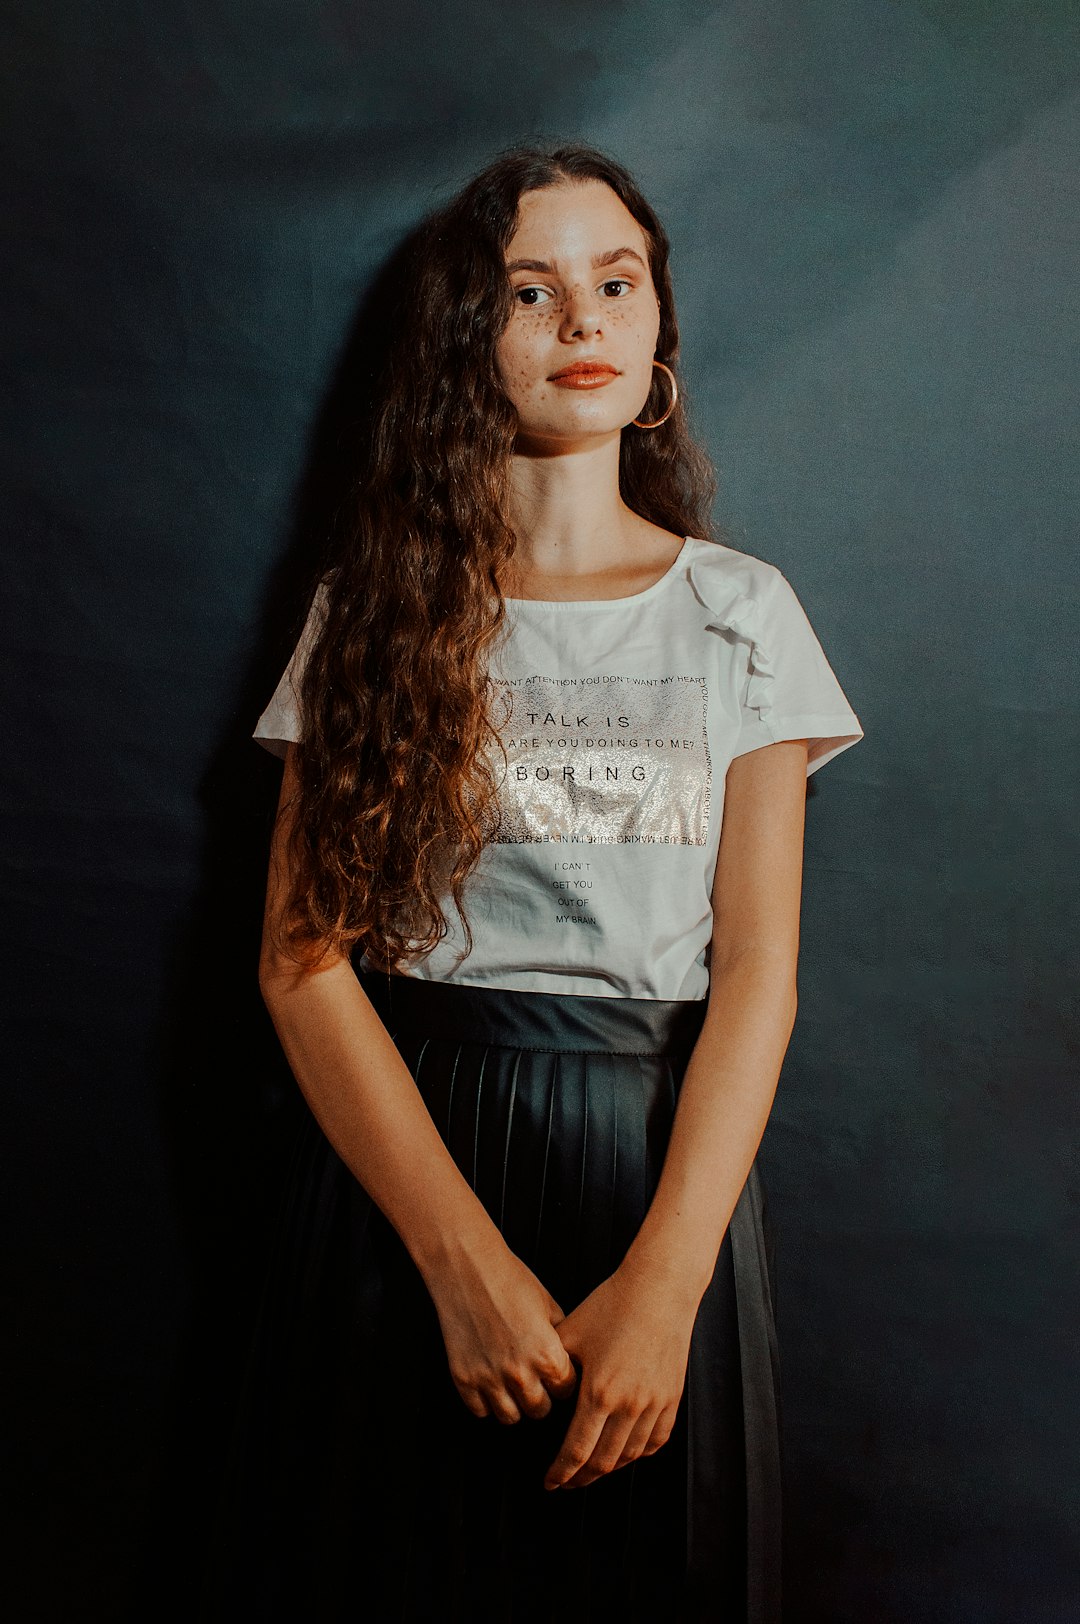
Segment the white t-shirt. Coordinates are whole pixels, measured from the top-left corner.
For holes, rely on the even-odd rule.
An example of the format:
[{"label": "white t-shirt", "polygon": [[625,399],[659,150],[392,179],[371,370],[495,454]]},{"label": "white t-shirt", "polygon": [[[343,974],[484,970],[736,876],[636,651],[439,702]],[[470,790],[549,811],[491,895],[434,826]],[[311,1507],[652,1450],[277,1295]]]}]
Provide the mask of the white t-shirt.
[{"label": "white t-shirt", "polygon": [[[506,684],[513,706],[502,732],[509,761],[500,789],[500,827],[466,886],[465,899],[475,943],[468,957],[453,900],[445,901],[450,934],[407,972],[426,979],[585,995],[697,1000],[708,994],[706,954],[712,931],[711,890],[720,838],[727,768],[733,758],[768,743],[808,738],[808,774],[859,740],[864,733],[789,582],[775,565],[721,544],[688,536],[672,567],[645,592],[613,600],[560,602],[507,599],[510,633],[492,662],[491,675]],[[279,754],[302,733],[293,685],[317,629],[318,599],[293,657],[255,731],[254,737]]]}]

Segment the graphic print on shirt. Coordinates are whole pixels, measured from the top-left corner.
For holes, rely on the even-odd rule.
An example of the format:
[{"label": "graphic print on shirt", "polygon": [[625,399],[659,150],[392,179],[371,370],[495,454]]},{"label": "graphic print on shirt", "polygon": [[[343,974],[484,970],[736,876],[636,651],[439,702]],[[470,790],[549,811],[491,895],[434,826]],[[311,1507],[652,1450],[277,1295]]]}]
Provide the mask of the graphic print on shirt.
[{"label": "graphic print on shirt", "polygon": [[535,674],[501,684],[511,706],[500,731],[509,759],[499,795],[500,824],[496,844],[546,843],[706,845],[713,776],[707,730],[707,685],[704,677],[670,676],[647,678],[607,675],[561,679]]}]

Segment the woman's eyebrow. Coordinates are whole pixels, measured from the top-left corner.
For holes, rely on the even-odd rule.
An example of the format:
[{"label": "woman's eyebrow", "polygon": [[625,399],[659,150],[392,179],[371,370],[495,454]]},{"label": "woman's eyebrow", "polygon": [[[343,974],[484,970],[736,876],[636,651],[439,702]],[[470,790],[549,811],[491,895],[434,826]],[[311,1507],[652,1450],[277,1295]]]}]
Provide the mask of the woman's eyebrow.
[{"label": "woman's eyebrow", "polygon": [[[610,265],[626,258],[634,259],[645,270],[645,263],[639,254],[632,248],[625,246],[593,256],[591,262],[594,269]],[[508,273],[521,270],[554,275],[554,267],[546,262],[534,259],[520,258],[509,261],[506,268]]]}]

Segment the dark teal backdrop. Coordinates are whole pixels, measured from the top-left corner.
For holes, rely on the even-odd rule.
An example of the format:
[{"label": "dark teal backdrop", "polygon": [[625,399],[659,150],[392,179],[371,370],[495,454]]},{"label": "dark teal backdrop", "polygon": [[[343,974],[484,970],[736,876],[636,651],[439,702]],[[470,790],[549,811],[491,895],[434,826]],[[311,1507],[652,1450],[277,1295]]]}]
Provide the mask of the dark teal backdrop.
[{"label": "dark teal backdrop", "polygon": [[4,25],[6,416],[4,467],[5,1136],[14,1333],[2,1389],[14,1415],[21,1620],[185,1620],[295,1101],[255,988],[261,883],[278,769],[247,738],[290,646],[300,590],[350,456],[401,240],[419,217],[503,145],[532,136],[593,140],[633,168],[671,229],[690,404],[722,477],[717,513],[736,545],[778,563],[798,590],[868,735],[814,781],[808,820],[800,1015],[763,1152],[780,1233],[779,1301],[787,1442],[787,1618],[797,1624],[1073,1624],[1080,1615],[1076,1422],[1077,444],[1080,13],[1074,4],[852,0],[551,0],[539,7],[283,0],[9,4]]}]

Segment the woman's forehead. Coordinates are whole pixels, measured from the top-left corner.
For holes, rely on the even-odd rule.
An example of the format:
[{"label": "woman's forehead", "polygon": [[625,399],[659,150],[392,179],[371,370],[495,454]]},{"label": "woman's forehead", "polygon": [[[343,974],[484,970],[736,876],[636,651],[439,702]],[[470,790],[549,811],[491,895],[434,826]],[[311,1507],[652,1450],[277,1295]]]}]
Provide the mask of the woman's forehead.
[{"label": "woman's forehead", "polygon": [[526,192],[521,197],[515,231],[507,247],[507,259],[538,258],[594,252],[610,253],[624,245],[644,259],[647,244],[642,228],[614,191],[602,181],[559,184]]}]

